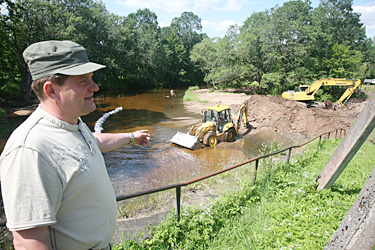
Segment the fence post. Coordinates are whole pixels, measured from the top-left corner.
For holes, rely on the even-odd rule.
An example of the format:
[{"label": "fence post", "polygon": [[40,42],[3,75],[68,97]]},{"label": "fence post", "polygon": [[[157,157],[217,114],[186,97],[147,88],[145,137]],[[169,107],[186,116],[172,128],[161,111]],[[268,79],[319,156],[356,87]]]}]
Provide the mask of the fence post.
[{"label": "fence post", "polygon": [[338,130],[336,128],[335,139],[337,139]]},{"label": "fence post", "polygon": [[330,133],[332,132],[328,132],[328,141],[330,138]]},{"label": "fence post", "polygon": [[176,187],[176,211],[177,221],[180,221],[180,214],[181,210],[180,207],[181,201],[180,203],[181,197],[181,186],[177,186],[179,187]]},{"label": "fence post", "polygon": [[258,158],[255,162],[254,172],[252,185],[255,185],[255,182],[257,174],[258,167],[259,163],[259,159]]},{"label": "fence post", "polygon": [[320,147],[322,135],[321,134],[319,138],[318,149],[320,148]]},{"label": "fence post", "polygon": [[292,148],[289,148],[288,152],[287,161],[286,165],[288,166],[289,164],[291,153]]}]

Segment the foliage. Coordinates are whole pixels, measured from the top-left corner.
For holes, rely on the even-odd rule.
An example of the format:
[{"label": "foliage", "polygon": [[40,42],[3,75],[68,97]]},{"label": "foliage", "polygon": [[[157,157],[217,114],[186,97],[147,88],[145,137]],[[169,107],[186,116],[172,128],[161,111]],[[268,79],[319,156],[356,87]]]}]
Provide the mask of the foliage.
[{"label": "foliage", "polygon": [[[251,179],[244,176],[241,182],[240,188],[217,200],[212,207],[187,207],[183,210],[181,220],[178,222],[173,215],[156,227],[151,230],[152,234],[151,238],[126,241],[114,248],[117,249],[234,249],[266,249],[322,249],[328,241],[357,197],[373,167],[375,146],[371,143],[365,143],[335,183],[331,189],[316,191],[315,179],[341,141],[333,139],[323,142],[318,151],[318,143],[314,143],[301,154],[292,159],[289,165],[279,163],[268,166],[261,165],[261,176],[255,186],[251,185]],[[361,171],[357,171],[360,166]]]},{"label": "foliage", "polygon": [[4,109],[0,108],[0,118],[6,117],[7,115],[7,113]]},{"label": "foliage", "polygon": [[361,62],[363,61],[363,57],[361,51],[352,51],[349,47],[335,43],[332,48],[332,54],[331,58],[324,58],[322,64],[323,67],[325,67],[328,73],[328,77],[333,78],[339,78],[343,76],[347,76],[346,78],[352,79],[359,78],[364,74],[364,66]]},{"label": "foliage", "polygon": [[180,18],[175,18],[170,27],[164,27],[164,31],[159,27],[156,14],[148,9],[139,10],[124,17],[109,13],[101,1],[93,0],[78,1],[74,0],[19,0],[13,1],[3,0],[0,24],[0,49],[2,56],[0,64],[0,102],[7,103],[17,101],[19,105],[29,103],[31,96],[31,78],[23,59],[22,54],[23,50],[32,43],[44,40],[71,40],[80,44],[86,48],[90,60],[107,65],[106,69],[95,72],[94,79],[102,89],[130,88],[141,87],[147,88],[162,87],[185,86],[192,83],[201,85],[203,78],[201,71],[190,62],[189,55],[191,48],[205,38],[206,34],[196,33],[201,31],[201,19],[191,12],[184,12]]},{"label": "foliage", "polygon": [[[250,83],[258,82],[261,87],[262,94],[278,95],[287,90],[295,90],[301,84],[305,84],[309,81],[313,82],[321,78],[333,77],[338,78],[375,78],[374,57],[375,50],[373,41],[365,36],[365,30],[358,13],[353,12],[352,1],[340,0],[324,0],[320,2],[319,6],[313,9],[310,1],[295,0],[286,2],[281,6],[276,5],[273,9],[251,14],[238,29],[231,28],[226,36],[220,39],[216,38],[204,40],[194,46],[191,55],[191,60],[197,64],[205,74],[205,81],[215,88],[220,85],[229,86],[246,86]],[[336,98],[335,92],[325,88],[320,95],[325,99],[332,99]]]},{"label": "foliage", "polygon": [[[261,87],[256,89],[262,94],[281,94],[284,90],[295,89],[301,84],[327,77],[350,78],[375,78],[375,57],[374,40],[365,36],[365,30],[358,13],[353,12],[352,1],[342,0],[322,0],[317,8],[311,8],[311,1],[292,0],[265,11],[251,14],[242,24],[230,27],[223,38],[208,38],[202,31],[201,18],[191,12],[183,12],[180,17],[175,17],[169,26],[160,28],[156,14],[150,9],[141,9],[124,17],[109,13],[102,1],[92,0],[51,0],[1,0],[3,10],[0,17],[0,50],[2,54],[0,65],[0,103],[16,102],[23,105],[31,100],[30,87],[31,79],[22,57],[23,50],[32,43],[43,40],[72,40],[86,47],[90,60],[107,65],[106,69],[96,72],[94,79],[102,89],[131,88],[146,88],[200,85],[205,81],[208,86],[216,89],[232,87],[247,87],[253,83]],[[335,90],[325,89],[319,94],[324,99],[335,99]]]}]

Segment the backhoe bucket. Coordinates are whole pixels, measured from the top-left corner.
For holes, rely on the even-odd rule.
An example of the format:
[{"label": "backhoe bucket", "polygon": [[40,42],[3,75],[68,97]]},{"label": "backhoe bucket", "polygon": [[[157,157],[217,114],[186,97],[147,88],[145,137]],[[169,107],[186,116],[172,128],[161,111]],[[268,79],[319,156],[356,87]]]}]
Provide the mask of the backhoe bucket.
[{"label": "backhoe bucket", "polygon": [[199,138],[188,134],[187,133],[177,132],[177,133],[170,141],[175,144],[188,148],[194,150],[200,149],[200,142]]}]

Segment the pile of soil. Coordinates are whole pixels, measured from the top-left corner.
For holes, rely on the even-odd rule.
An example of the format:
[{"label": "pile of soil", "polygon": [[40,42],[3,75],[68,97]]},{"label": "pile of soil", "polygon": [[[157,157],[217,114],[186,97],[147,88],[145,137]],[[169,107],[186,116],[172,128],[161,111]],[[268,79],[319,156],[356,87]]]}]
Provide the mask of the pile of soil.
[{"label": "pile of soil", "polygon": [[274,128],[286,135],[292,136],[290,135],[313,138],[322,134],[342,128],[348,131],[366,104],[366,101],[360,102],[349,102],[344,106],[335,110],[331,109],[326,109],[319,107],[312,107],[308,108],[304,103],[285,99],[280,96],[265,96],[253,95],[248,100],[249,118],[254,122],[260,126],[265,126]]},{"label": "pile of soil", "polygon": [[206,107],[209,105],[222,104],[230,106],[235,118],[239,108],[245,100],[248,104],[248,117],[252,126],[256,128],[253,132],[259,131],[258,128],[269,127],[273,128],[282,134],[292,139],[296,139],[313,138],[327,132],[334,131],[341,128],[348,131],[366,104],[366,100],[352,98],[342,107],[336,109],[336,110],[319,107],[312,107],[308,108],[304,103],[285,99],[280,96],[272,96],[256,95],[248,96],[243,93],[238,94],[221,91],[217,91],[211,92],[204,89],[194,91],[198,96],[200,100],[208,101],[207,104],[190,102],[186,103],[189,110],[193,112],[201,112],[202,108]]}]

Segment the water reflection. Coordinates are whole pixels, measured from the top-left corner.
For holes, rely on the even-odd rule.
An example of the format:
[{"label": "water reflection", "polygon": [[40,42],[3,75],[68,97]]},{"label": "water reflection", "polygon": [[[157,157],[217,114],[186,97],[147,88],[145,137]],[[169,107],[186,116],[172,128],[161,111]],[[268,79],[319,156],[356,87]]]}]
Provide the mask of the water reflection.
[{"label": "water reflection", "polygon": [[[274,140],[282,142],[283,138],[272,129],[262,130],[258,133],[246,135],[232,143],[221,143],[214,147],[193,151],[171,144],[169,141],[177,131],[186,132],[190,126],[201,119],[201,115],[188,112],[184,107],[182,99],[185,90],[175,90],[176,96],[171,97],[168,89],[129,94],[103,92],[95,96],[95,101],[98,110],[82,118],[93,131],[95,122],[105,113],[122,106],[123,110],[107,118],[103,125],[103,132],[129,132],[141,129],[148,129],[151,133],[153,140],[150,145],[145,147],[137,146],[125,146],[114,151],[105,153],[104,157],[107,165],[108,171],[117,195],[135,192],[187,180],[227,167],[258,155],[263,143],[269,144]],[[15,127],[23,121],[24,117],[1,119],[0,142],[2,146]],[[206,104],[202,104],[203,109]]]}]

